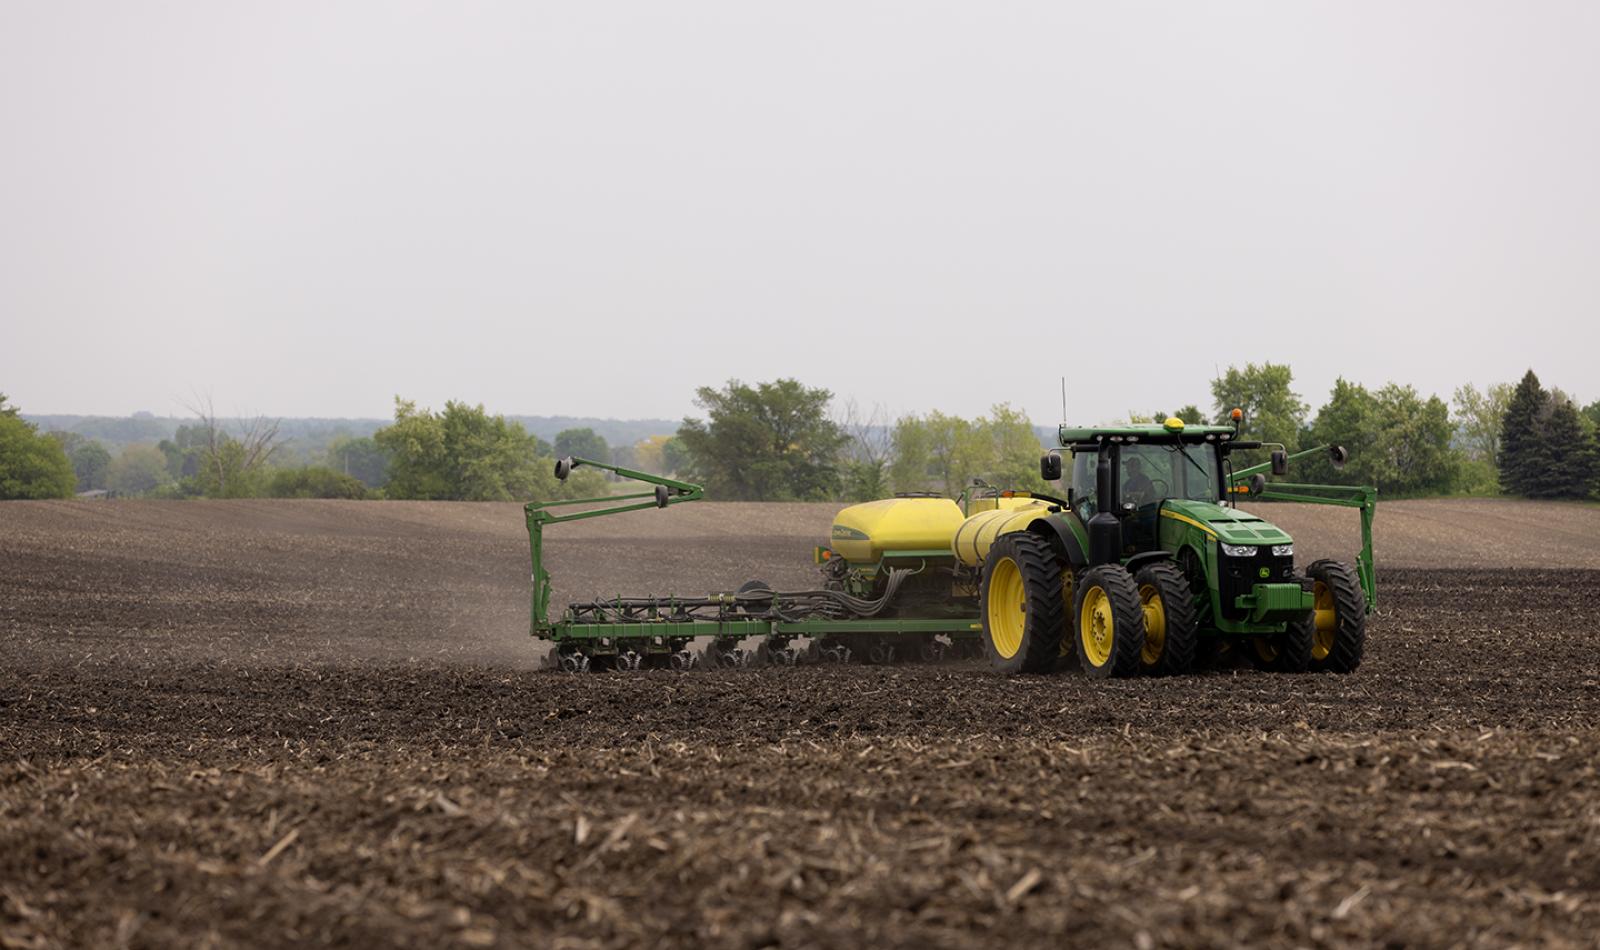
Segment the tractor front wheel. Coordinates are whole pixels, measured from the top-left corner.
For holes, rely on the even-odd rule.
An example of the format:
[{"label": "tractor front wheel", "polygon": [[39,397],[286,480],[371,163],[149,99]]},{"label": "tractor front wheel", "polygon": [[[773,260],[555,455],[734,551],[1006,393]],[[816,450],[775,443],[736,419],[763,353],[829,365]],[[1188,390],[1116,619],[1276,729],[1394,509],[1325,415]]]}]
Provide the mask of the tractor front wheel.
[{"label": "tractor front wheel", "polygon": [[1198,642],[1198,625],[1195,618],[1194,595],[1182,571],[1174,563],[1163,561],[1145,565],[1135,576],[1144,624],[1144,639],[1140,659],[1141,671],[1151,675],[1180,675],[1188,672],[1194,663]]},{"label": "tractor front wheel", "polygon": [[1354,570],[1342,562],[1324,559],[1314,562],[1305,573],[1314,580],[1315,608],[1301,623],[1311,628],[1310,669],[1317,672],[1352,673],[1360,666],[1364,652],[1366,611],[1365,597]]},{"label": "tractor front wheel", "polygon": [[1302,620],[1288,624],[1285,633],[1274,635],[1253,637],[1246,648],[1251,661],[1257,668],[1273,672],[1288,673],[1304,673],[1308,668],[1312,646],[1311,633]]},{"label": "tractor front wheel", "polygon": [[983,573],[980,610],[983,622],[984,650],[995,670],[1006,673],[1048,673],[1056,664],[1065,628],[1065,607],[1062,596],[1062,567],[1053,549],[1041,538],[1020,531],[1000,537],[988,552]]},{"label": "tractor front wheel", "polygon": [[1132,676],[1139,671],[1145,642],[1145,618],[1137,585],[1127,569],[1115,564],[1102,564],[1086,570],[1076,584],[1075,626],[1077,651],[1081,667],[1089,676],[1099,678]]}]

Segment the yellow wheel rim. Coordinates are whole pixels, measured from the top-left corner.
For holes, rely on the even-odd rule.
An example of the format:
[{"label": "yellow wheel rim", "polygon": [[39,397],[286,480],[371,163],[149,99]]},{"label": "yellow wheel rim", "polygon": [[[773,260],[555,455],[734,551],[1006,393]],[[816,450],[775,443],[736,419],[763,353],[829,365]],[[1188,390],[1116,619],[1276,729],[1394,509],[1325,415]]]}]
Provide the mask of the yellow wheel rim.
[{"label": "yellow wheel rim", "polygon": [[1319,579],[1314,585],[1315,611],[1315,629],[1312,648],[1312,657],[1316,660],[1325,660],[1333,650],[1337,626],[1337,613],[1331,588]]},{"label": "yellow wheel rim", "polygon": [[1089,663],[1097,668],[1103,666],[1110,660],[1115,637],[1115,617],[1109,597],[1103,588],[1095,586],[1086,590],[1080,614],[1079,630],[1084,653]]},{"label": "yellow wheel rim", "polygon": [[1272,663],[1276,661],[1280,652],[1279,646],[1273,639],[1266,637],[1256,637],[1253,642],[1257,656],[1265,663]]},{"label": "yellow wheel rim", "polygon": [[1158,589],[1153,585],[1141,585],[1139,591],[1145,627],[1145,638],[1141,656],[1144,665],[1154,665],[1160,661],[1164,647],[1165,631],[1166,624],[1164,606]]},{"label": "yellow wheel rim", "polygon": [[997,562],[992,570],[988,589],[987,628],[992,645],[1001,658],[1009,659],[1015,656],[1021,647],[1026,621],[1026,600],[1022,574],[1016,562],[1009,557]]}]

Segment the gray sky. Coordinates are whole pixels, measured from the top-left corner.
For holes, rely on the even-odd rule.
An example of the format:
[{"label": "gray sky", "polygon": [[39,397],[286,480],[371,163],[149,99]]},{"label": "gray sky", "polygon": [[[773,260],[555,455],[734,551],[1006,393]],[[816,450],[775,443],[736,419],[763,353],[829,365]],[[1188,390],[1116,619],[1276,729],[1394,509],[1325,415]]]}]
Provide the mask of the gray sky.
[{"label": "gray sky", "polygon": [[435,406],[457,397],[511,413],[673,417],[691,411],[694,386],[790,375],[894,412],[935,409],[970,415],[1007,400],[1046,424],[1059,417],[1059,376],[1066,373],[1076,421],[1208,400],[1213,369],[1247,361],[1291,361],[1301,394],[1318,406],[1338,374],[1374,385],[1397,379],[1445,396],[1460,382],[1513,380],[1529,367],[1584,400],[1600,397],[1594,365],[1600,285],[1600,3],[771,4],[767,3],[87,3],[2,1],[0,22],[0,389],[31,412],[174,412],[192,390],[210,390],[219,408],[281,415],[388,416],[396,392]]}]

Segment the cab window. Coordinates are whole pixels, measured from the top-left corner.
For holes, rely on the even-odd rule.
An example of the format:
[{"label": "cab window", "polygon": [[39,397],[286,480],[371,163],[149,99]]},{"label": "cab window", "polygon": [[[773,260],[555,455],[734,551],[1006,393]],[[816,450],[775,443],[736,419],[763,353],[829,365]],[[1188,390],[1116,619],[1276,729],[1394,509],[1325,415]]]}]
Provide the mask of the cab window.
[{"label": "cab window", "polygon": [[1142,443],[1121,446],[1120,503],[1143,507],[1170,498],[1215,502],[1219,500],[1219,482],[1215,446],[1207,444],[1179,446],[1173,443]]},{"label": "cab window", "polygon": [[1071,486],[1072,491],[1073,509],[1083,521],[1087,521],[1097,513],[1097,469],[1098,455],[1093,452],[1074,452],[1072,459]]}]

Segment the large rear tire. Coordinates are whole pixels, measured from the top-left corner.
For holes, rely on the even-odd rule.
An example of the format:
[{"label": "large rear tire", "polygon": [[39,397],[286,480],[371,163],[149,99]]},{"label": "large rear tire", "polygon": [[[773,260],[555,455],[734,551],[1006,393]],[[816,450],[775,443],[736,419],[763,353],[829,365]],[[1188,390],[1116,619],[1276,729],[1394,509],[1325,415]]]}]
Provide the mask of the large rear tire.
[{"label": "large rear tire", "polygon": [[1198,642],[1198,628],[1194,608],[1194,595],[1182,571],[1174,563],[1164,561],[1145,565],[1134,577],[1138,592],[1145,630],[1140,660],[1141,671],[1149,675],[1179,675],[1189,672],[1194,663]]},{"label": "large rear tire", "polygon": [[992,545],[985,562],[980,597],[984,650],[993,668],[1004,673],[1043,673],[1054,669],[1066,627],[1065,606],[1062,596],[1062,566],[1053,550],[1044,539],[1020,531],[1002,536]]},{"label": "large rear tire", "polygon": [[1139,671],[1145,636],[1145,624],[1137,585],[1126,569],[1117,564],[1104,564],[1090,568],[1078,579],[1074,615],[1075,640],[1080,664],[1085,673],[1096,678],[1132,676]]},{"label": "large rear tire", "polygon": [[1361,664],[1364,654],[1366,610],[1365,597],[1355,571],[1349,565],[1333,560],[1318,560],[1305,571],[1314,581],[1315,608],[1303,623],[1309,626],[1312,641],[1309,668],[1314,672],[1353,673]]}]

